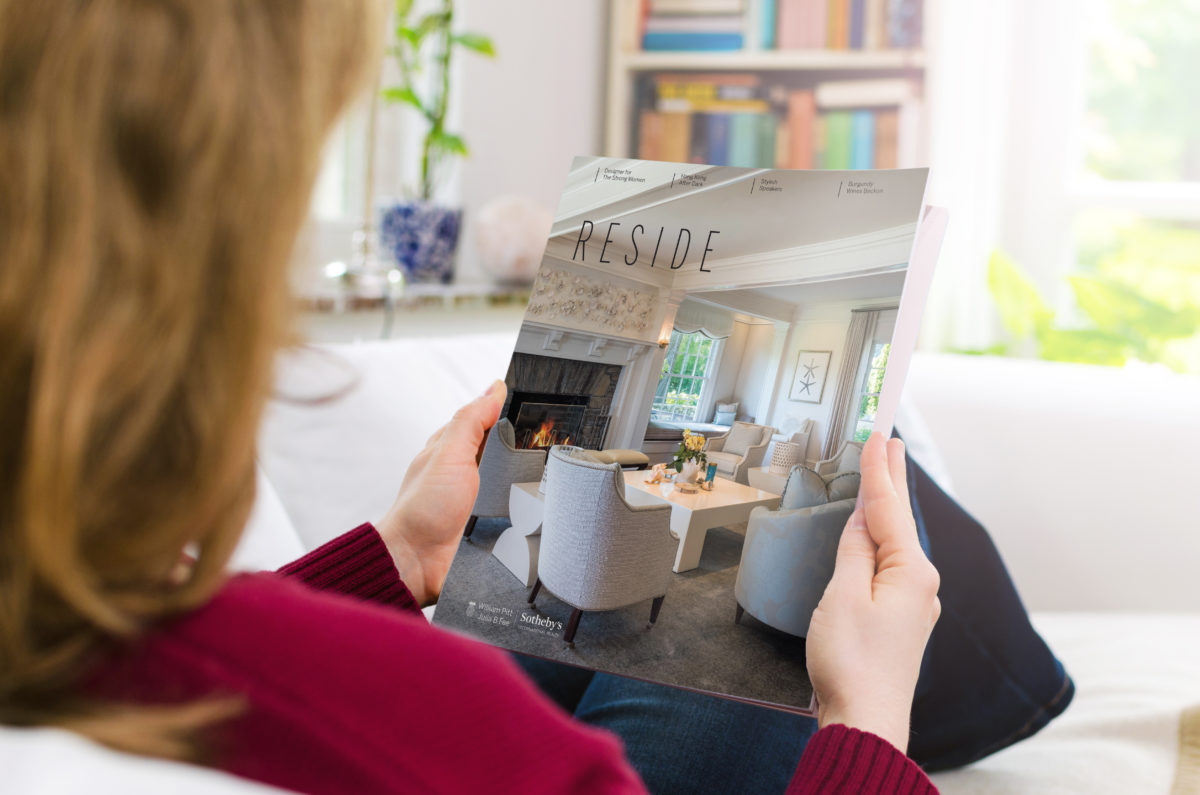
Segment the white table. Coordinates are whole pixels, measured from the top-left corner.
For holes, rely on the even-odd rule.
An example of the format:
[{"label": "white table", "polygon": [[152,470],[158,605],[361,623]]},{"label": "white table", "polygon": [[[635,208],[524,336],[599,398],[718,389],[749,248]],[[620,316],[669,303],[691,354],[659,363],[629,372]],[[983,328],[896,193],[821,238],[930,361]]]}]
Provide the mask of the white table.
[{"label": "white table", "polygon": [[539,492],[540,482],[514,483],[510,488],[509,515],[512,525],[501,533],[492,549],[492,554],[527,587],[531,587],[536,579],[542,521],[544,510],[544,495]]},{"label": "white table", "polygon": [[624,473],[626,499],[630,504],[640,506],[667,503],[672,506],[670,525],[672,531],[680,540],[673,571],[680,572],[698,568],[705,537],[709,529],[747,521],[754,507],[777,508],[780,502],[780,495],[724,479],[717,479],[713,490],[687,494],[676,490],[673,483],[647,484],[648,471],[631,471]]}]

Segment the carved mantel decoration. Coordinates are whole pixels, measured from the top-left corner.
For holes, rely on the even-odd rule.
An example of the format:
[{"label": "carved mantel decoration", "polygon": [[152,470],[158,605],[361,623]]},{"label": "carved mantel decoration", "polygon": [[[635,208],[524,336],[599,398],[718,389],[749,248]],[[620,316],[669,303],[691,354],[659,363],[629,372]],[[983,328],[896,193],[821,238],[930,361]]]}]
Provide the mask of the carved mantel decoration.
[{"label": "carved mantel decoration", "polygon": [[643,337],[652,325],[651,315],[658,305],[654,293],[633,288],[609,285],[597,280],[563,270],[544,266],[535,281],[527,311],[527,318],[542,323],[568,322],[575,327],[585,325],[599,331]]}]

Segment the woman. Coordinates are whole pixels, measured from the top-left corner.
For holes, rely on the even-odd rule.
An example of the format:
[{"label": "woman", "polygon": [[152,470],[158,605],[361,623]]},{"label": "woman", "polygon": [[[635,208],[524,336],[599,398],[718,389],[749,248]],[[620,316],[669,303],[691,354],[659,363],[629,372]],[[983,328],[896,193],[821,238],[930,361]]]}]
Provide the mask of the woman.
[{"label": "woman", "polygon": [[[287,335],[286,266],[293,239],[306,211],[323,141],[335,119],[374,68],[382,18],[373,0],[160,0],[61,0],[40,3],[0,0],[0,571],[0,722],[64,727],[130,752],[194,760],[256,780],[306,793],[433,791],[641,791],[641,783],[612,735],[576,723],[546,699],[502,653],[428,627],[416,608],[435,600],[461,534],[477,481],[473,457],[505,398],[500,384],[458,413],[416,459],[388,516],[358,528],[276,574],[228,577],[224,571],[253,501],[255,432],[271,380],[272,360]],[[938,613],[936,572],[921,551],[907,502],[902,448],[876,437],[863,450],[863,503],[844,531],[835,575],[813,621],[807,662],[820,702],[821,725],[799,765],[789,791],[926,791],[929,781],[905,756],[907,722],[922,652]]]}]

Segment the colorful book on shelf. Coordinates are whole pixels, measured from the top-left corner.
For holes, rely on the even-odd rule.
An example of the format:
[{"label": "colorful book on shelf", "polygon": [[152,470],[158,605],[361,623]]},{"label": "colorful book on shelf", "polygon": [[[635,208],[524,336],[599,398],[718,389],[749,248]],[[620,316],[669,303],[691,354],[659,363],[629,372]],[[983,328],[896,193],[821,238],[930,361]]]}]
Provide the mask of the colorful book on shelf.
[{"label": "colorful book on shelf", "polygon": [[643,50],[648,51],[734,51],[744,49],[744,34],[740,32],[658,33],[648,31],[643,38]]},{"label": "colorful book on shelf", "polygon": [[648,0],[649,13],[665,15],[669,14],[692,15],[726,15],[741,14],[745,9],[745,3],[741,0]]},{"label": "colorful book on shelf", "polygon": [[789,93],[786,120],[789,138],[787,158],[784,162],[788,168],[799,169],[813,168],[815,164],[816,142],[814,137],[816,118],[816,109],[814,95],[811,90],[799,90]]},{"label": "colorful book on shelf", "polygon": [[777,0],[759,0],[757,25],[758,35],[758,47],[762,50],[771,50],[776,48],[777,23],[778,5]]},{"label": "colorful book on shelf", "polygon": [[711,113],[704,115],[707,127],[707,158],[702,161],[716,165],[729,165],[731,122],[731,115],[726,113]]},{"label": "colorful book on shelf", "polygon": [[691,122],[691,114],[685,113],[661,113],[661,136],[657,147],[660,160],[678,162],[687,162],[690,154]]},{"label": "colorful book on shelf", "polygon": [[[484,443],[477,478],[461,479],[473,507],[431,619],[437,625],[518,654],[809,715],[815,707],[803,648],[811,617],[832,575],[839,532],[857,505],[857,485],[842,481],[836,495],[782,504],[780,478],[760,480],[764,467],[752,468],[742,484],[740,453],[680,447],[692,433],[738,441],[743,447],[769,443],[774,427],[809,418],[830,447],[874,429],[888,436],[912,353],[945,216],[922,211],[928,171],[919,169],[846,173],[748,168],[580,156],[570,167],[510,361],[496,365],[508,388],[499,421]],[[878,345],[890,345],[877,406],[860,406],[861,388],[836,373],[854,373]],[[728,399],[755,416],[755,423],[716,422],[715,405]],[[703,460],[719,469],[703,488],[698,484]]]},{"label": "colorful book on shelf", "polygon": [[849,0],[848,43],[850,49],[859,50],[863,49],[865,33],[864,29],[865,23],[865,0]]},{"label": "colorful book on shelf", "polygon": [[875,125],[874,112],[867,110],[856,110],[851,113],[851,130],[850,169],[869,169],[874,166],[875,156]]},{"label": "colorful book on shelf", "polygon": [[876,79],[827,81],[816,85],[815,97],[818,107],[826,109],[901,105],[912,100],[916,94],[916,85],[908,78],[874,78]]},{"label": "colorful book on shelf", "polygon": [[874,167],[881,169],[897,168],[899,164],[899,110],[882,109],[875,112],[875,158]]},{"label": "colorful book on shelf", "polygon": [[707,33],[711,34],[728,33],[742,33],[745,26],[745,18],[740,15],[699,15],[691,16],[650,14],[647,18],[645,26],[646,33]]},{"label": "colorful book on shelf", "polygon": [[853,127],[851,111],[830,111],[823,114],[825,124],[824,131],[825,141],[822,168],[843,170],[853,168],[851,159]]}]

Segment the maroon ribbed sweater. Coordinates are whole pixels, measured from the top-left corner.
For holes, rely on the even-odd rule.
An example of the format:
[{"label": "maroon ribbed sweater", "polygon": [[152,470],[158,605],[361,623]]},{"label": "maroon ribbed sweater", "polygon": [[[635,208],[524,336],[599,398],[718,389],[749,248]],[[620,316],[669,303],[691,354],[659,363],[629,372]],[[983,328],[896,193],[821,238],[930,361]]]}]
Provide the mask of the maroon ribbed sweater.
[{"label": "maroon ribbed sweater", "polygon": [[[134,646],[102,664],[88,688],[93,694],[144,703],[170,703],[206,695],[235,695],[244,701],[241,715],[220,727],[209,748],[214,766],[243,777],[311,795],[414,793],[616,793],[645,791],[614,735],[576,722],[545,698],[503,652],[428,625],[397,573],[385,546],[370,524],[360,526],[274,574],[236,576],[204,607],[155,629]],[[812,737],[787,792],[792,793],[931,793],[937,791],[914,763],[881,738],[842,726],[830,726]]]}]

